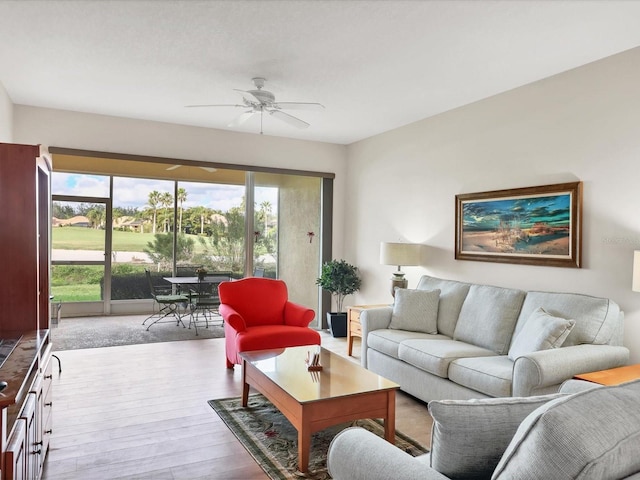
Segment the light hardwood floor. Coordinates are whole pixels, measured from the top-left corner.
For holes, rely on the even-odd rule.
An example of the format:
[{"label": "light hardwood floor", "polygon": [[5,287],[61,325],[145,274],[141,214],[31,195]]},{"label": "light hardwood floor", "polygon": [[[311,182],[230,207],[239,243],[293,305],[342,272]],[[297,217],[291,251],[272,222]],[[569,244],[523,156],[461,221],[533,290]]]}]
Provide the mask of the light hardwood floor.
[{"label": "light hardwood floor", "polygon": [[[241,367],[230,370],[225,369],[224,339],[207,339],[56,352],[62,362],[63,371],[59,376],[54,362],[53,431],[50,450],[45,466],[43,480],[151,479],[156,480],[190,479],[264,479],[268,478],[206,402],[210,399],[239,396],[241,392]],[[399,391],[397,399],[396,428],[425,445],[429,445],[431,422],[425,404]],[[346,357],[346,338],[335,339],[323,331],[322,346]],[[353,361],[359,361],[359,344],[355,343]]]}]

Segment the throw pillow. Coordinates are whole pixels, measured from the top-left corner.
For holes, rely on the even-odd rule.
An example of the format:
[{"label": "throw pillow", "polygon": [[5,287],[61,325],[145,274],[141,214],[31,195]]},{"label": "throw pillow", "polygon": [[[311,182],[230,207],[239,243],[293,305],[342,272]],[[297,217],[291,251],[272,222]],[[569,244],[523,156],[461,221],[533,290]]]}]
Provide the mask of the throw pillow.
[{"label": "throw pillow", "polygon": [[492,478],[496,480],[509,480],[518,478],[563,480],[618,479],[626,478],[640,471],[640,456],[637,449],[640,444],[640,410],[637,405],[640,394],[640,380],[616,386],[592,389],[550,402],[531,413],[521,424],[499,463]]},{"label": "throw pillow", "polygon": [[537,351],[551,349],[561,347],[574,326],[576,321],[553,316],[546,312],[543,308],[539,307],[530,316],[514,340],[508,352],[508,357],[514,361],[519,357]]},{"label": "throw pillow", "polygon": [[430,461],[432,468],[452,479],[489,479],[520,424],[529,414],[548,401],[565,396],[561,394],[539,396],[495,398],[475,400],[446,400],[430,401],[428,408],[433,420]]},{"label": "throw pillow", "polygon": [[437,334],[437,321],[440,290],[431,290],[433,291],[421,290],[396,289],[391,320],[389,328],[393,329],[404,330],[433,334]]},{"label": "throw pillow", "polygon": [[470,285],[469,291],[462,306],[454,332],[453,339],[491,350],[500,355],[506,355],[510,345],[518,316],[526,293],[520,290],[484,285]]}]

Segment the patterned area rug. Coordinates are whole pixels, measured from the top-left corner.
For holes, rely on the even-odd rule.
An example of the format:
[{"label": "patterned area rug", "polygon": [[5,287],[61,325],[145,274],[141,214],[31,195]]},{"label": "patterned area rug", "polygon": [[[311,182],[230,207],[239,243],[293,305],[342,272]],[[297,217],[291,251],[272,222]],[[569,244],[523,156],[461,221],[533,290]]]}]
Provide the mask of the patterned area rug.
[{"label": "patterned area rug", "polygon": [[[242,407],[240,398],[213,400],[208,402],[270,478],[274,480],[295,479],[305,478],[316,480],[330,479],[326,466],[326,457],[330,441],[342,430],[350,426],[359,426],[384,437],[384,428],[380,421],[367,419],[334,426],[313,434],[312,439],[308,475],[297,471],[297,432],[287,419],[262,395],[254,394],[249,396],[249,404],[247,408]],[[396,445],[415,457],[428,451],[414,440],[396,431]]]}]

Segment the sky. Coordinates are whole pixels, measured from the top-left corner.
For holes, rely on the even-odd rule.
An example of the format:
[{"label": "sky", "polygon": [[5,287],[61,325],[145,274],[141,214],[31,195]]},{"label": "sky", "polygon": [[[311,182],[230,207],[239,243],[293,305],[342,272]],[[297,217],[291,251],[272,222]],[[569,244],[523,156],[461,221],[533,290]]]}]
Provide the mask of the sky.
[{"label": "sky", "polygon": [[546,196],[542,195],[513,199],[491,200],[480,200],[463,202],[465,230],[491,230],[497,228],[501,221],[515,221],[523,228],[529,228],[539,221],[554,226],[568,226],[570,219],[570,194],[558,194]]},{"label": "sky", "polygon": [[[183,207],[203,206],[225,212],[241,204],[245,190],[243,186],[185,182],[180,182],[179,186],[187,190],[187,199]],[[114,207],[136,207],[140,209],[147,205],[149,192],[154,191],[174,193],[174,182],[166,180],[146,179],[123,177],[114,177]],[[52,176],[52,194],[94,197],[109,197],[109,176],[73,174],[54,172]],[[258,206],[264,201],[269,201],[273,207],[277,206],[277,188],[261,188],[257,187],[255,195],[255,201]]]}]

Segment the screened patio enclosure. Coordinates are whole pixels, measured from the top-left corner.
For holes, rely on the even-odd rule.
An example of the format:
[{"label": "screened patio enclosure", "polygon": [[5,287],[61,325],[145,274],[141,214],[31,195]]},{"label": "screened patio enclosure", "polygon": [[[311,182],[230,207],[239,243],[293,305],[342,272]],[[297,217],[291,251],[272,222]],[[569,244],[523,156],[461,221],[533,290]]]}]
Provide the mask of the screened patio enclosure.
[{"label": "screened patio enclosure", "polygon": [[51,290],[55,302],[63,304],[63,316],[77,316],[146,313],[153,307],[144,269],[151,270],[155,282],[163,283],[162,277],[193,275],[198,267],[210,272],[230,272],[234,279],[255,275],[282,279],[287,283],[291,300],[316,310],[316,319],[323,317],[318,313],[330,309],[326,298],[315,284],[322,262],[331,258],[331,219],[332,174],[279,170],[251,170],[242,166],[192,162],[178,160],[72,151],[50,148],[53,152]]}]

